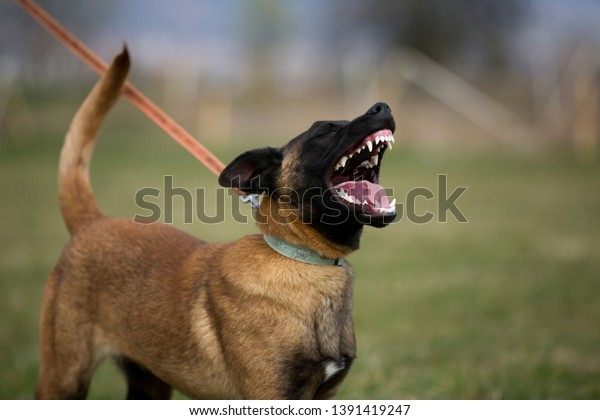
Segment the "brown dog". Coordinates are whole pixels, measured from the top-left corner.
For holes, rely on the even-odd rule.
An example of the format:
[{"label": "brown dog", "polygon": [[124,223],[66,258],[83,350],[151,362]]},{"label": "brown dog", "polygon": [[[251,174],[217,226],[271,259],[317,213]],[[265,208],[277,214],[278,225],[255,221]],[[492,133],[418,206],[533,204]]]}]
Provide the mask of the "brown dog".
[{"label": "brown dog", "polygon": [[169,398],[173,387],[194,398],[300,399],[332,397],[355,357],[355,341],[351,314],[353,269],[341,258],[357,248],[364,224],[380,227],[391,223],[396,213],[377,182],[382,154],[393,141],[394,121],[387,105],[380,103],[353,121],[318,122],[280,149],[268,148],[246,152],[229,164],[218,179],[221,185],[264,196],[256,216],[263,234],[247,236],[231,243],[205,243],[181,231],[159,223],[140,224],[127,219],[108,218],[97,208],[89,182],[88,168],[96,135],[107,112],[118,98],[129,67],[127,51],[119,55],[79,109],[66,137],[59,164],[59,191],[62,214],[72,238],[47,280],[41,318],[41,369],[36,394],[37,398],[85,398],[93,371],[101,360],[110,355],[118,361],[127,378],[128,398]]}]

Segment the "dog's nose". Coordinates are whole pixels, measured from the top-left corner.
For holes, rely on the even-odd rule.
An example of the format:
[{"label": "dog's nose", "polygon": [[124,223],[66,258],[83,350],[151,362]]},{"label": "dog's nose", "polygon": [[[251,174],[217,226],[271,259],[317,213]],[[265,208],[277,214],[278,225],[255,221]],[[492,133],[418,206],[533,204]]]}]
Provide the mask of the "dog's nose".
[{"label": "dog's nose", "polygon": [[381,116],[390,115],[392,114],[391,109],[387,104],[382,102],[379,102],[375,104],[366,112],[366,115],[374,115],[381,114]]}]

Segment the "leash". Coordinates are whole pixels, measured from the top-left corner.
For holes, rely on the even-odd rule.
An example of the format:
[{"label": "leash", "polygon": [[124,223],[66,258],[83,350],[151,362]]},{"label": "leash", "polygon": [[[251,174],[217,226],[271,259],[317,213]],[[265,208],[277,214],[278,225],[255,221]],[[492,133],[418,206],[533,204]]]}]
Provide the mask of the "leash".
[{"label": "leash", "polygon": [[[139,109],[156,124],[218,177],[224,168],[224,164],[197,140],[154,103],[144,95],[130,82],[126,81],[123,88],[123,94]],[[58,22],[36,3],[30,0],[15,0],[19,5],[55,38],[99,75],[104,74],[108,68],[108,64]],[[247,194],[235,188],[233,189],[240,195],[243,202],[251,202],[253,208],[258,207],[259,202],[257,194]]]}]

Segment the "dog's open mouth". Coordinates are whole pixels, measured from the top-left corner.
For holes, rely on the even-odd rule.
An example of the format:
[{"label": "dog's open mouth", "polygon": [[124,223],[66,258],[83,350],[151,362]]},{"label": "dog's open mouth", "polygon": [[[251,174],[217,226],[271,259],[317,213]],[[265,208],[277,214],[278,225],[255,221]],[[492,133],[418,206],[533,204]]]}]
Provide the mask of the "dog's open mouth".
[{"label": "dog's open mouth", "polygon": [[342,156],[334,167],[331,175],[330,182],[337,194],[345,203],[360,207],[362,211],[373,214],[388,215],[395,214],[395,199],[390,202],[383,187],[378,184],[381,160],[384,152],[394,144],[394,138],[391,130],[383,129],[371,134],[350,149]]}]

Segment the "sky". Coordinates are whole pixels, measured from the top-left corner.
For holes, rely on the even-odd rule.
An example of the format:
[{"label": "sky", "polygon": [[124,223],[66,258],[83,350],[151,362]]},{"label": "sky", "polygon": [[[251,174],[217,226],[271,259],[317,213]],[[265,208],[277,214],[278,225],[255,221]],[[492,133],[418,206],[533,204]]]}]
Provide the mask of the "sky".
[{"label": "sky", "polygon": [[[297,80],[303,76],[312,79],[331,72],[327,58],[332,52],[327,39],[329,27],[335,23],[334,5],[350,4],[352,0],[288,0],[284,2],[273,0],[226,0],[222,1],[176,0],[170,2],[142,0],[109,0],[102,2],[91,0],[39,0],[39,3],[102,56],[111,57],[126,41],[134,55],[137,65],[151,69],[163,69],[166,57],[198,71],[214,82],[221,80],[230,82],[241,77],[243,68],[256,53],[248,46],[260,44],[261,39],[274,46],[269,63],[275,67],[273,73]],[[526,65],[532,54],[551,55],[575,42],[585,41],[594,45],[600,45],[600,0],[531,0],[532,11],[514,40],[514,52]],[[0,57],[16,56],[39,43],[34,37],[48,37],[10,1],[0,5]],[[353,51],[362,50],[369,58],[369,50],[377,46],[365,44],[356,46]],[[262,8],[265,18],[249,13],[250,8],[258,6]],[[19,20],[18,28],[7,29],[16,16]],[[23,31],[16,42],[11,38],[15,30]],[[34,40],[26,41],[26,36],[33,36]]]}]

